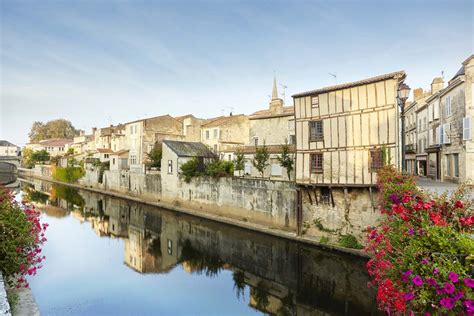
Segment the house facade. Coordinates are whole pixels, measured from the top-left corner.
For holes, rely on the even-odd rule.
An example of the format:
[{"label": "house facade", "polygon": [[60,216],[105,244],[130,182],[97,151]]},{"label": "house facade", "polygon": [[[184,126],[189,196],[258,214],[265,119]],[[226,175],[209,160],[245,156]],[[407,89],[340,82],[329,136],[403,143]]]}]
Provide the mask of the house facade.
[{"label": "house facade", "polygon": [[0,140],[0,156],[19,156],[20,154],[20,148],[17,146],[5,140]]},{"label": "house facade", "polygon": [[301,185],[332,186],[374,186],[376,182],[376,172],[383,164],[384,156],[389,157],[391,163],[399,166],[401,153],[399,146],[400,141],[399,130],[399,115],[397,107],[397,90],[399,85],[406,77],[405,72],[401,71],[354,82],[300,93],[293,96],[296,127],[296,182]]},{"label": "house facade", "polygon": [[32,149],[33,151],[37,151],[44,150],[48,152],[51,157],[60,156],[64,155],[73,143],[73,139],[50,139],[46,140],[42,140],[38,142],[26,144],[25,148]]},{"label": "house facade", "polygon": [[439,131],[439,137],[441,161],[441,180],[445,181],[460,182],[474,179],[474,142],[472,134],[472,123],[474,119],[474,97],[473,93],[474,63],[474,55],[470,55],[462,64],[462,67],[450,81],[447,86],[440,95],[440,111],[441,121]]},{"label": "house facade", "polygon": [[405,151],[406,171],[408,174],[415,175],[417,171],[416,164],[417,133],[416,128],[417,128],[416,117],[416,102],[407,102],[405,109],[405,123],[406,121],[405,130]]},{"label": "house facade", "polygon": [[216,153],[219,153],[234,147],[247,144],[249,137],[249,120],[247,116],[242,114],[238,115],[232,115],[232,113],[228,116],[223,116],[213,119],[211,119],[202,125],[201,130],[201,142],[208,146],[212,150]]}]

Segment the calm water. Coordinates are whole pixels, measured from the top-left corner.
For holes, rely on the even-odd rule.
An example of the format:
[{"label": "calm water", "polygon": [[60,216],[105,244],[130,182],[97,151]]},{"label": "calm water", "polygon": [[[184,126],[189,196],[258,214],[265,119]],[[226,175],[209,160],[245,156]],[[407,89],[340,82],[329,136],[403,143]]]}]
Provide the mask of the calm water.
[{"label": "calm water", "polygon": [[43,220],[49,224],[44,252],[47,258],[44,268],[29,281],[42,315],[255,315],[266,314],[289,315],[368,315],[376,313],[373,292],[367,288],[368,278],[364,268],[365,262],[358,258],[336,254],[285,240],[203,220],[132,202],[34,180],[22,183],[18,198],[27,197],[39,205],[43,212]]}]

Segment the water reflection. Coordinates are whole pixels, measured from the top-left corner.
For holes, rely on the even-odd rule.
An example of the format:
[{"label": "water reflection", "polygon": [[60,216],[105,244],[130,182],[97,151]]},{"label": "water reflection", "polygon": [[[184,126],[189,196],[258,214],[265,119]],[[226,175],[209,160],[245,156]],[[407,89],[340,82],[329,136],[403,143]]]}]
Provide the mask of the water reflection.
[{"label": "water reflection", "polygon": [[[88,222],[99,237],[120,238],[123,242],[123,261],[126,266],[141,274],[166,274],[178,267],[191,274],[205,276],[209,278],[219,278],[222,272],[231,272],[235,297],[242,300],[247,292],[246,303],[253,309],[267,314],[288,315],[361,315],[376,314],[373,292],[367,288],[368,278],[364,269],[365,261],[358,258],[331,253],[285,240],[179,214],[137,203],[39,181],[24,184],[22,188],[25,197],[41,205],[42,209],[50,216],[59,217],[71,214],[81,222]],[[195,291],[199,291],[198,284]]]}]

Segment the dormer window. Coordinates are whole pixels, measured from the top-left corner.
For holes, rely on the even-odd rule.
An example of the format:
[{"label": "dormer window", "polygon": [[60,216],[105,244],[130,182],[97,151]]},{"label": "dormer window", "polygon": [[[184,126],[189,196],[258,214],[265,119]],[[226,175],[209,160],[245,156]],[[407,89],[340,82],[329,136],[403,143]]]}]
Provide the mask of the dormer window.
[{"label": "dormer window", "polygon": [[318,107],[319,105],[319,96],[315,95],[317,96],[312,96],[311,99],[311,103],[312,107]]}]

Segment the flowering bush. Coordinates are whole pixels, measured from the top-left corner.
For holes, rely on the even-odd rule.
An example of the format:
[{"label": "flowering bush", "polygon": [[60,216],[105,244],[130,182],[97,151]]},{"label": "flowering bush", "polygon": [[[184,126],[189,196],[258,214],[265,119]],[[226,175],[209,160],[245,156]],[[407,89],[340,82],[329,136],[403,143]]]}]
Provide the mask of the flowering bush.
[{"label": "flowering bush", "polygon": [[371,285],[377,285],[377,299],[379,308],[389,314],[404,315],[435,315],[442,314],[465,315],[474,315],[473,289],[474,285],[472,260],[474,252],[473,228],[474,220],[472,202],[463,201],[467,191],[466,186],[461,186],[450,198],[445,194],[438,196],[430,195],[419,190],[412,177],[399,174],[393,167],[383,167],[378,176],[380,195],[380,209],[383,214],[379,227],[368,227],[368,240],[366,249],[373,257],[367,264],[368,271],[372,279]]},{"label": "flowering bush", "polygon": [[2,272],[7,278],[8,285],[16,285],[17,288],[22,287],[28,287],[28,283],[26,279],[26,275],[35,275],[38,269],[42,268],[42,262],[46,259],[41,254],[41,246],[46,240],[44,233],[49,224],[41,223],[39,217],[40,213],[32,206],[25,203],[15,203],[12,193],[8,190],[0,186],[0,268]]}]

